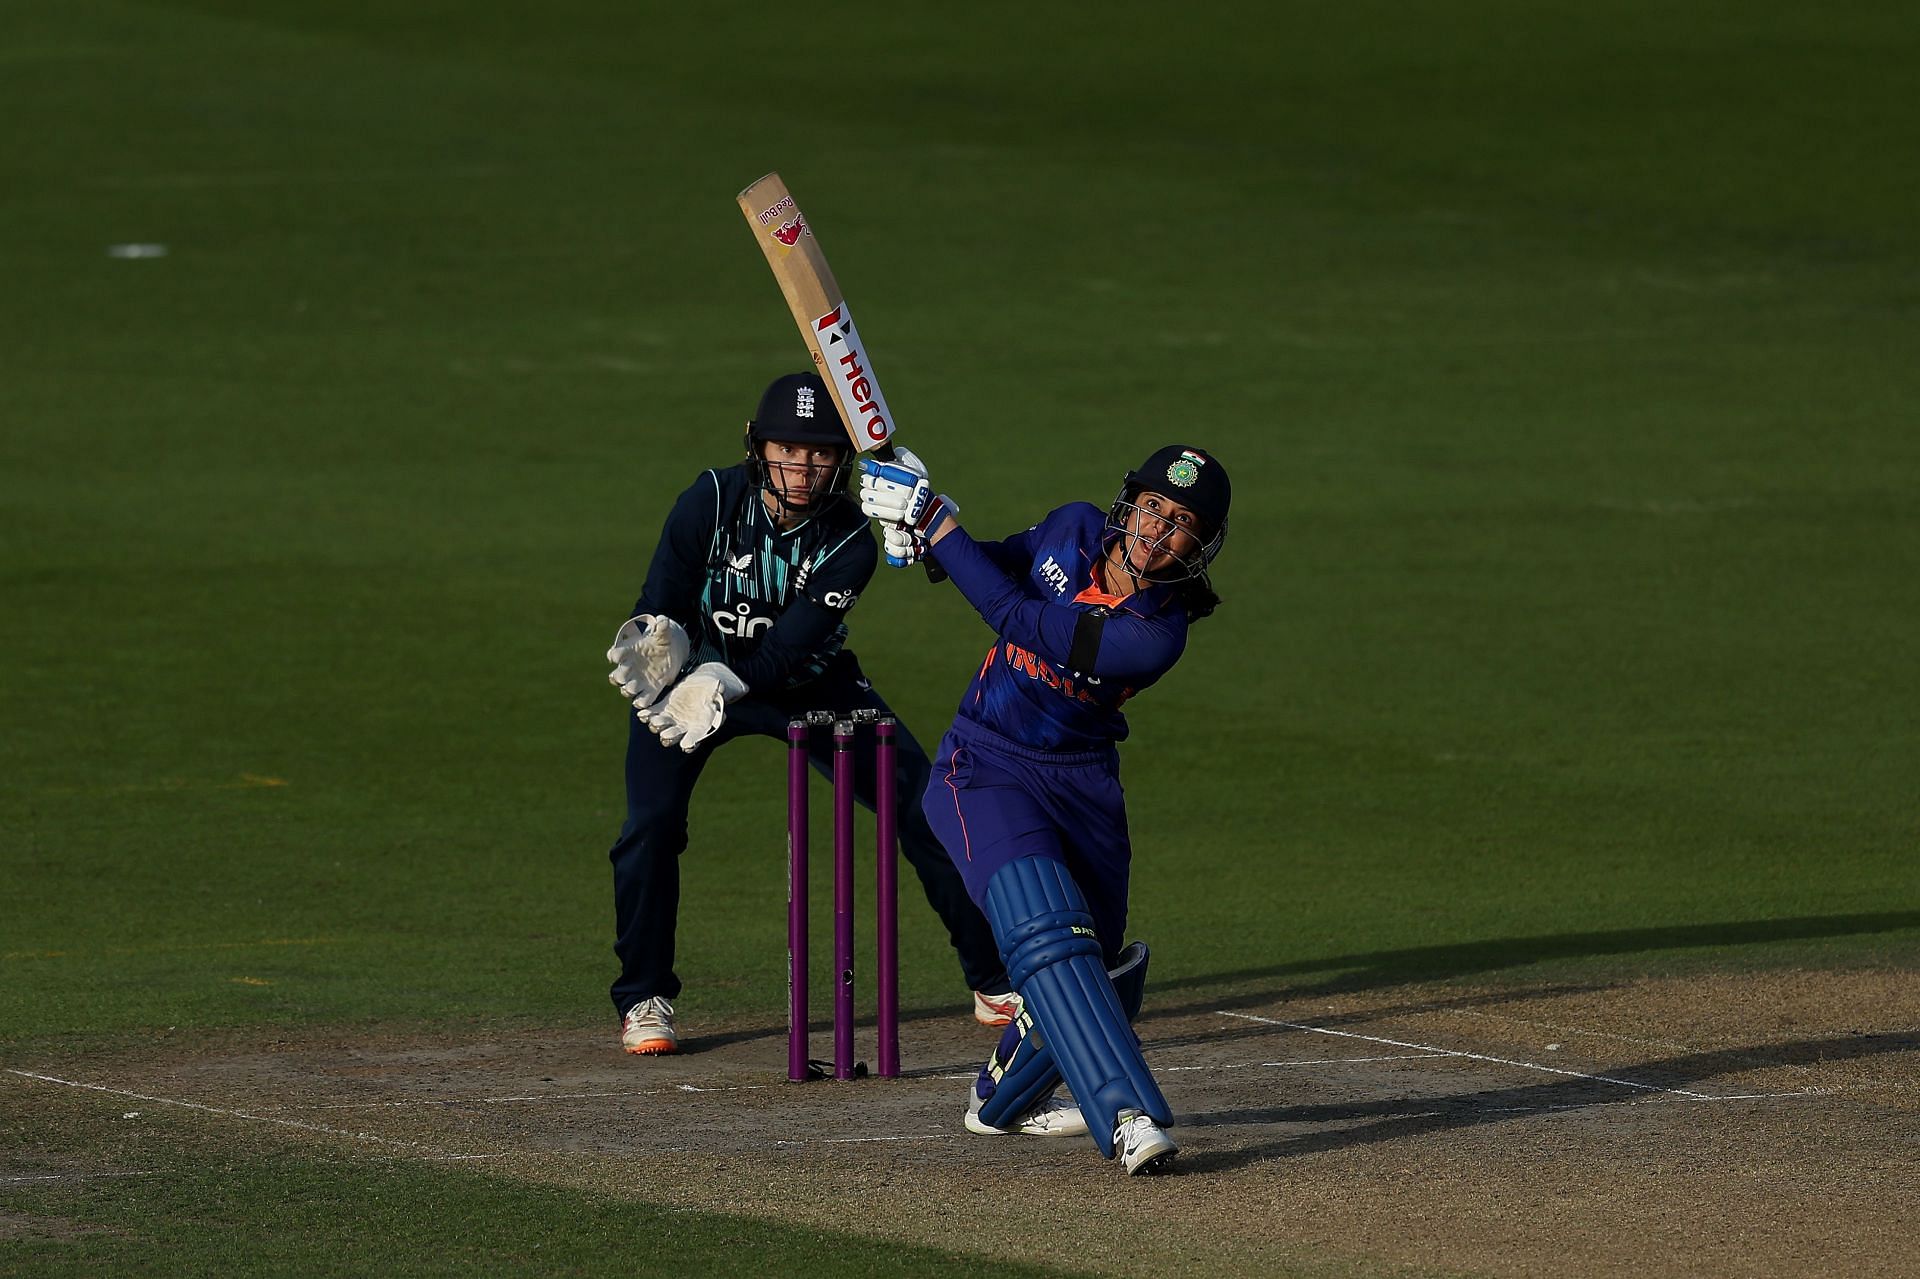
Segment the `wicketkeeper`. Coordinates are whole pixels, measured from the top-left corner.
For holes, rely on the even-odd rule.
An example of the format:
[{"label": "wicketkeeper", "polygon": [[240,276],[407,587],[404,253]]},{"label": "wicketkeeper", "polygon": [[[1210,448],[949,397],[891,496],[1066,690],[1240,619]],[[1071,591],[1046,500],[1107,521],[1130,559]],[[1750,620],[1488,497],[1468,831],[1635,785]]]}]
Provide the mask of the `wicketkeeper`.
[{"label": "wicketkeeper", "polygon": [[[744,462],[704,472],[682,493],[666,520],[639,598],[608,653],[612,681],[632,704],[626,764],[627,819],[612,850],[619,976],[610,988],[628,1054],[658,1054],[678,1051],[672,1002],[683,989],[674,968],[680,856],[687,846],[690,796],[713,750],[735,737],[753,733],[783,741],[788,721],[812,711],[890,710],[847,647],[847,617],[877,566],[877,548],[868,523],[846,493],[851,464],[849,439],[825,384],[812,372],[780,376],[767,389],[747,430]],[[982,1024],[1007,1025],[1018,1008],[991,932],[921,811],[931,766],[922,748],[902,723],[896,735],[900,846],[950,935]],[[871,809],[876,789],[871,754],[859,752],[855,796]],[[830,770],[831,742],[812,747],[815,767]]]}]

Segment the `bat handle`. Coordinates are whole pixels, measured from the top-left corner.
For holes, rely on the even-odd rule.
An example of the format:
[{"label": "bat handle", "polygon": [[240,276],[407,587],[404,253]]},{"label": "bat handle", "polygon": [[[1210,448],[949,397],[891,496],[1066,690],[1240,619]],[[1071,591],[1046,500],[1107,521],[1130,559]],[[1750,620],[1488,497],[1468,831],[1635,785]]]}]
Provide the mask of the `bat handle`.
[{"label": "bat handle", "polygon": [[[947,579],[948,573],[930,558],[926,558],[920,561],[929,581],[936,584]],[[889,438],[873,450],[873,455],[882,462],[890,462],[896,459],[896,452]]]}]

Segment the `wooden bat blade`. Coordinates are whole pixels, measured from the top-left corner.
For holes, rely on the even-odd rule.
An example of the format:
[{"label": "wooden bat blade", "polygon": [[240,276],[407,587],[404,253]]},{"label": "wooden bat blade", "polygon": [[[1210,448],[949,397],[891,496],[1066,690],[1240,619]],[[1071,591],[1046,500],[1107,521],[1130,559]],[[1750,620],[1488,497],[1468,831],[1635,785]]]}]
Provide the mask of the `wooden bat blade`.
[{"label": "wooden bat blade", "polygon": [[779,174],[771,172],[741,192],[736,199],[781,289],[818,370],[833,397],[856,451],[888,450],[893,422],[846,302],[816,237]]},{"label": "wooden bat blade", "polygon": [[770,173],[741,192],[737,200],[797,322],[824,314],[845,300],[823,253],[779,173]]}]

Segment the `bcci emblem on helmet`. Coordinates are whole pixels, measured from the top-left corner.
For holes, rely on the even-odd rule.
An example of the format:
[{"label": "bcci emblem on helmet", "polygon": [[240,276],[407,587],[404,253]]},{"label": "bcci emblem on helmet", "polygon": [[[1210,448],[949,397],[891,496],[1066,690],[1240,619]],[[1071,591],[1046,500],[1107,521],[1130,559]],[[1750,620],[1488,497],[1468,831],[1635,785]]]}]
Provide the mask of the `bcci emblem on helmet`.
[{"label": "bcci emblem on helmet", "polygon": [[1175,444],[1158,449],[1136,470],[1127,472],[1121,492],[1108,512],[1107,533],[1122,533],[1136,501],[1142,492],[1157,492],[1173,498],[1194,515],[1195,525],[1189,530],[1200,543],[1198,549],[1177,559],[1169,575],[1146,578],[1152,582],[1196,578],[1204,583],[1207,569],[1223,546],[1227,530],[1231,490],[1225,467],[1203,449]]}]

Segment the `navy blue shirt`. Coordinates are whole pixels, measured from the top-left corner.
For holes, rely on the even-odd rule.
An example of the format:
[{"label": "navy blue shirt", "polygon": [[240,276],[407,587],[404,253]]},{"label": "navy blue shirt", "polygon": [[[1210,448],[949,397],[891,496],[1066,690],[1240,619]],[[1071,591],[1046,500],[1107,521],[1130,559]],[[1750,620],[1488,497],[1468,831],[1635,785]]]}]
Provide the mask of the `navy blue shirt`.
[{"label": "navy blue shirt", "polygon": [[931,548],[931,554],[998,637],[961,702],[959,714],[1013,741],[1042,751],[1085,751],[1125,739],[1128,729],[1120,706],[1171,669],[1185,649],[1188,613],[1170,586],[1153,586],[1123,598],[1106,593],[1095,569],[1104,552],[1106,513],[1089,503],[1072,503],[1057,509],[1032,528],[999,542],[977,542],[957,527]]},{"label": "navy blue shirt", "polygon": [[738,675],[753,694],[793,688],[818,676],[846,642],[845,616],[871,578],[878,560],[877,542],[856,505],[841,496],[790,530],[778,528],[745,464],[703,472],[677,500],[666,521],[634,613],[666,614],[685,627],[694,648],[693,662],[722,661]]}]

